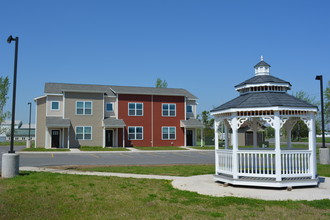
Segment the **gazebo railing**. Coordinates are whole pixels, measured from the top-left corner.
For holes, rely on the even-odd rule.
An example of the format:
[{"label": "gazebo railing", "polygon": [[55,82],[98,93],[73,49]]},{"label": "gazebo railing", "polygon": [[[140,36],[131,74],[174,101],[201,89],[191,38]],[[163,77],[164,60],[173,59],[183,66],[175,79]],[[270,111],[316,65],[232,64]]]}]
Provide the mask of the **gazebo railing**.
[{"label": "gazebo railing", "polygon": [[[275,178],[276,174],[275,170],[276,156],[275,150],[237,150],[237,172],[238,176],[255,177],[260,177]],[[281,150],[281,177],[309,177],[313,174],[311,174],[310,164],[312,153],[310,150]],[[217,171],[220,173],[232,175],[234,174],[233,165],[233,151],[226,149],[217,149],[218,164]]]}]

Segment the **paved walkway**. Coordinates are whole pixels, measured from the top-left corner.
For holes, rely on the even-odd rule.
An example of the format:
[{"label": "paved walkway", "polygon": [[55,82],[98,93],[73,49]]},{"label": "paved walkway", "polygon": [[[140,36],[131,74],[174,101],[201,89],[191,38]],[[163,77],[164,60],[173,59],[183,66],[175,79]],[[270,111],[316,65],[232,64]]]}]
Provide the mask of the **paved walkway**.
[{"label": "paved walkway", "polygon": [[287,191],[286,189],[280,189],[262,188],[225,186],[222,184],[214,182],[213,175],[203,175],[187,177],[168,176],[150,175],[136,174],[118,173],[96,172],[90,172],[70,170],[65,170],[45,168],[35,167],[20,167],[20,171],[25,171],[48,172],[66,174],[84,175],[107,176],[112,176],[130,178],[162,179],[167,180],[172,180],[172,185],[177,189],[190,191],[205,195],[220,197],[230,196],[250,198],[266,200],[313,200],[330,199],[330,178],[324,178],[324,182],[320,183],[319,187],[315,187],[295,188],[291,191]]}]

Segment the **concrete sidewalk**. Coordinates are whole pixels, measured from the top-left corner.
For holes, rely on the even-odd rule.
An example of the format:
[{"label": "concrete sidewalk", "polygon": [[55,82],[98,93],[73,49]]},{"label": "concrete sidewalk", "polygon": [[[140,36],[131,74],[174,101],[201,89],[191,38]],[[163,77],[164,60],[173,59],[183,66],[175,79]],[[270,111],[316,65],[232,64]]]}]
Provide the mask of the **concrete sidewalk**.
[{"label": "concrete sidewalk", "polygon": [[134,148],[124,148],[128,150],[126,151],[82,151],[76,148],[71,148],[70,151],[17,151],[17,153],[22,154],[100,154],[117,153],[121,153],[140,152],[144,152],[148,153],[152,152],[156,153],[157,152],[180,152],[199,151],[215,151],[213,150],[206,150],[208,149],[203,150],[186,147],[178,147],[180,148],[187,149],[185,150],[142,150]]},{"label": "concrete sidewalk", "polygon": [[261,188],[230,186],[226,187],[222,184],[214,182],[213,175],[203,175],[187,177],[168,176],[136,174],[118,173],[96,172],[90,172],[70,170],[65,170],[45,168],[35,167],[20,167],[20,171],[25,171],[46,172],[66,174],[83,175],[108,176],[112,176],[128,178],[138,178],[155,179],[172,180],[172,186],[178,189],[195,192],[204,195],[219,197],[224,197],[229,196],[268,200],[313,200],[330,199],[330,178],[324,178],[324,182],[320,183],[319,187],[313,187],[295,188],[291,191],[287,191],[286,189]]}]

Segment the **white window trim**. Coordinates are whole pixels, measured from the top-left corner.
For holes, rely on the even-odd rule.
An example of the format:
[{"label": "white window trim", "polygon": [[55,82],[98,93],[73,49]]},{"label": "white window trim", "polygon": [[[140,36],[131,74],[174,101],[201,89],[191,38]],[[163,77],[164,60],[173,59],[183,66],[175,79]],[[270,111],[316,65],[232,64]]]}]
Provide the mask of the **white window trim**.
[{"label": "white window trim", "polygon": [[[105,104],[106,112],[113,112],[114,110],[114,104],[112,102],[108,102]],[[111,104],[112,106],[112,110],[108,110],[107,107],[108,104]]]},{"label": "white window trim", "polygon": [[[76,101],[75,108],[75,115],[93,115],[93,101]],[[79,102],[83,102],[83,114],[78,114],[77,111],[77,103]],[[86,102],[90,102],[91,104],[91,114],[85,114],[85,109],[86,111],[85,104]]]},{"label": "white window trim", "polygon": [[[128,105],[128,116],[144,116],[144,103],[136,102],[129,102]],[[138,104],[142,104],[142,115],[136,115],[137,110],[136,105]],[[131,104],[135,104],[135,115],[130,115],[130,110],[129,105]]]},{"label": "white window trim", "polygon": [[[90,141],[93,140],[93,130],[92,126],[75,126],[75,140],[79,140],[77,141],[82,140],[86,140]],[[83,128],[83,132],[82,135],[83,133],[83,138],[81,139],[77,139],[76,134],[77,136],[77,127],[82,127]],[[91,129],[91,139],[85,139],[85,129],[86,127],[90,127]]]},{"label": "white window trim", "polygon": [[[128,129],[128,140],[144,140],[144,127],[142,126],[129,126]],[[136,128],[138,127],[142,128],[142,139],[136,139]],[[135,128],[135,134],[134,132],[135,136],[135,139],[130,139],[130,135],[129,130],[131,128]]]},{"label": "white window trim", "polygon": [[[161,134],[162,140],[176,140],[177,135],[176,134],[176,127],[174,126],[162,126],[161,129]],[[170,129],[171,128],[175,128],[175,139],[170,139],[170,131],[169,133]],[[164,139],[163,136],[163,128],[167,128],[169,137],[168,139]]]},{"label": "white window trim", "polygon": [[[51,104],[50,109],[53,111],[60,111],[60,101],[51,101]],[[53,109],[53,103],[56,102],[58,103],[58,109]]]},{"label": "white window trim", "polygon": [[[161,109],[162,113],[162,117],[176,117],[176,104],[174,103],[162,103],[162,108]],[[170,115],[170,108],[169,109],[170,105],[174,105],[175,107],[175,115],[173,116]],[[164,105],[168,105],[168,113],[169,115],[164,115],[163,112],[164,114],[163,107]]]}]

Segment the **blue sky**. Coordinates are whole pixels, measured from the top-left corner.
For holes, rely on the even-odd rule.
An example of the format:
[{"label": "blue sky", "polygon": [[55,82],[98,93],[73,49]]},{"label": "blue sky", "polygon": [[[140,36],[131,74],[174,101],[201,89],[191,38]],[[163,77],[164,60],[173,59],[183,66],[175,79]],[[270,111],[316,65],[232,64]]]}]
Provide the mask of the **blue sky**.
[{"label": "blue sky", "polygon": [[[325,83],[330,79],[330,1],[322,0],[309,1],[305,0],[276,1],[248,0],[199,0],[111,0],[105,1],[93,0],[39,1],[35,0],[21,1],[0,1],[0,75],[12,78],[13,72],[14,44],[8,45],[6,40],[9,35],[20,36],[19,49],[17,103],[16,118],[28,123],[28,104],[33,98],[43,95],[44,82],[52,82],[138,86],[154,86],[158,77],[165,79],[170,87],[187,89],[199,98],[199,112],[211,109],[237,96],[234,86],[247,79],[254,76],[253,66],[260,61],[261,54],[271,66],[271,74],[288,81],[293,85],[291,93],[303,90],[311,96],[316,96],[319,100],[319,82],[315,80],[315,75],[323,74]],[[6,109],[11,110],[11,100],[9,98]],[[12,88],[8,95],[12,96]],[[35,107],[33,105],[33,121]]]}]

